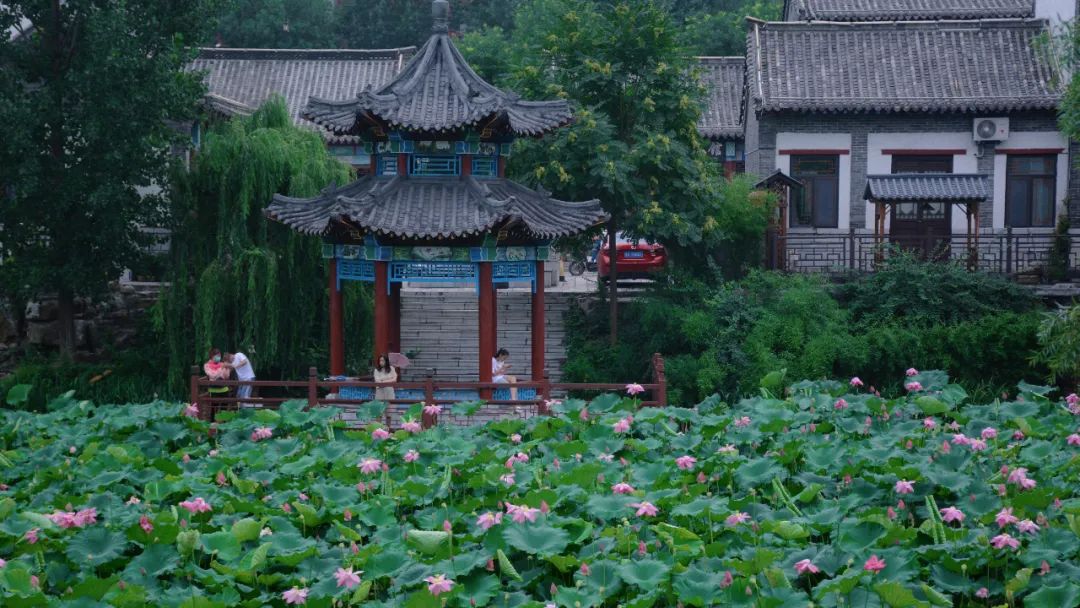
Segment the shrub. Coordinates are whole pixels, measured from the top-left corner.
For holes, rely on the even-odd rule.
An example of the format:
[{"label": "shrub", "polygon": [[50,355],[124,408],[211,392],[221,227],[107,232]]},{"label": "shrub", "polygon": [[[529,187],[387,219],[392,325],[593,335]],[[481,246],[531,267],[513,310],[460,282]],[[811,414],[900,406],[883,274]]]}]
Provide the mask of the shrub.
[{"label": "shrub", "polygon": [[1080,304],[1073,304],[1072,306],[1059,308],[1046,314],[1038,332],[1039,349],[1032,356],[1033,362],[1044,365],[1048,368],[1051,381],[1059,382],[1068,386],[1075,386],[1080,374]]}]

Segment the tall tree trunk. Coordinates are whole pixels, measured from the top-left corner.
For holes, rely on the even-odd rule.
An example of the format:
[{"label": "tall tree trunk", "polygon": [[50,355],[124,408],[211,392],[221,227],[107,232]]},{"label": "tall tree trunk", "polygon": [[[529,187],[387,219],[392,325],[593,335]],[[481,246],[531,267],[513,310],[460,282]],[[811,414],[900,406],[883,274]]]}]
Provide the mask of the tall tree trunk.
[{"label": "tall tree trunk", "polygon": [[617,264],[617,223],[614,215],[609,222],[608,231],[608,253],[609,263],[608,286],[609,291],[610,341],[611,346],[616,346],[618,338],[618,294],[617,281],[618,277]]},{"label": "tall tree trunk", "polygon": [[57,300],[59,348],[61,356],[65,359],[70,360],[74,358],[76,346],[74,319],[74,294],[70,288],[62,287],[58,293]]}]

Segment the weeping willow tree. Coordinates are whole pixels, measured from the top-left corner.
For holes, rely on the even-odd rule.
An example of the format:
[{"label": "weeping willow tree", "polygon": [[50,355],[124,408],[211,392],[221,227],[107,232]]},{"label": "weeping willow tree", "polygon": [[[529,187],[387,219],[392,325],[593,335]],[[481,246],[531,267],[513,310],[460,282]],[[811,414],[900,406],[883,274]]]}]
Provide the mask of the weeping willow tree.
[{"label": "weeping willow tree", "polygon": [[[159,303],[157,320],[170,354],[170,384],[181,387],[190,365],[203,362],[210,347],[243,350],[252,358],[260,377],[297,377],[312,365],[327,370],[328,319],[327,266],[321,255],[321,240],[298,234],[266,218],[262,211],[276,193],[310,197],[330,183],[348,183],[352,169],[330,156],[318,134],[293,126],[283,99],[272,99],[250,117],[217,124],[205,134],[202,147],[190,171],[173,179],[173,222],[171,287]],[[354,370],[367,358],[370,343],[371,289],[355,284],[344,284],[347,359]]]}]

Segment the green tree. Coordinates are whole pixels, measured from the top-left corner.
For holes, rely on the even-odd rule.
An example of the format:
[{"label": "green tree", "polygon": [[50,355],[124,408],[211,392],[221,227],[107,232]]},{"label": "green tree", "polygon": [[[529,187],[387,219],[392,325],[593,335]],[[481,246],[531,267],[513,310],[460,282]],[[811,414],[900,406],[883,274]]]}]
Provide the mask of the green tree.
[{"label": "green tree", "polygon": [[217,32],[217,42],[229,47],[242,48],[334,48],[336,40],[334,4],[327,0],[229,0],[222,15]]},{"label": "green tree", "polygon": [[745,17],[750,16],[765,20],[776,20],[781,18],[783,0],[729,0],[725,2],[705,2],[701,3],[720,5],[720,8],[706,7],[700,11],[687,14],[684,21],[686,43],[696,56],[733,56],[745,54],[746,34]]},{"label": "green tree", "polygon": [[[175,178],[170,196],[174,209],[171,288],[160,303],[156,318],[169,352],[170,383],[179,385],[189,365],[203,360],[210,346],[244,349],[251,357],[264,377],[280,374],[293,377],[326,357],[328,310],[326,271],[319,240],[298,234],[266,218],[262,211],[276,193],[310,197],[332,182],[347,183],[352,179],[351,168],[330,156],[320,135],[293,125],[283,100],[275,97],[252,116],[219,124],[207,131],[192,170]],[[346,326],[355,329],[347,341],[352,365],[366,358],[370,320],[369,293],[356,284],[346,289]]]},{"label": "green tree", "polygon": [[7,193],[0,201],[0,279],[4,293],[37,294],[51,292],[58,293],[61,351],[68,356],[75,351],[74,306],[76,296],[99,295],[141,251],[141,227],[158,223],[162,209],[160,198],[147,193],[165,183],[171,145],[181,136],[167,121],[189,118],[204,88],[199,76],[182,70],[193,54],[186,46],[199,39],[214,9],[214,0],[163,1],[155,0],[14,0],[0,4],[0,31],[23,23],[23,35],[0,37],[0,110],[5,120],[5,134],[0,140],[0,181]]}]

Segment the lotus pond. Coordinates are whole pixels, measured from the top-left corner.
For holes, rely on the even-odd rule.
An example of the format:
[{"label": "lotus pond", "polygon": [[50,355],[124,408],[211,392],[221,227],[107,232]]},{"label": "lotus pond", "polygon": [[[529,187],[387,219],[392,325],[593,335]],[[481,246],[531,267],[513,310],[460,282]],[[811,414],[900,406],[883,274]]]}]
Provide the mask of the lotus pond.
[{"label": "lotus pond", "polygon": [[305,410],[303,403],[287,403],[278,411],[244,411],[209,425],[179,403],[98,406],[68,399],[46,414],[4,411],[0,442],[0,603],[4,606],[274,606],[471,607],[713,606],[804,607],[1013,606],[1059,608],[1080,603],[1080,435],[1077,397],[1057,399],[1049,388],[1021,385],[1014,399],[976,405],[941,372],[909,372],[907,397],[887,401],[852,382],[803,382],[788,388],[786,400],[763,394],[729,406],[713,399],[689,408],[641,409],[633,398],[615,395],[554,404],[555,416],[468,427],[346,430],[331,409]]}]

